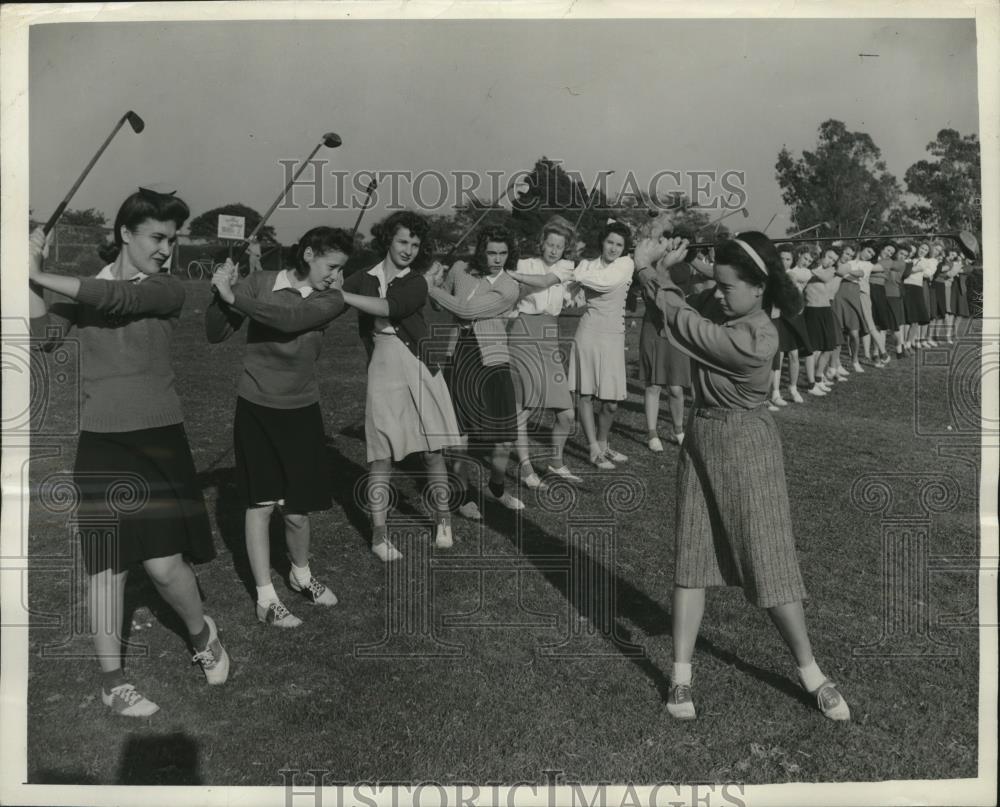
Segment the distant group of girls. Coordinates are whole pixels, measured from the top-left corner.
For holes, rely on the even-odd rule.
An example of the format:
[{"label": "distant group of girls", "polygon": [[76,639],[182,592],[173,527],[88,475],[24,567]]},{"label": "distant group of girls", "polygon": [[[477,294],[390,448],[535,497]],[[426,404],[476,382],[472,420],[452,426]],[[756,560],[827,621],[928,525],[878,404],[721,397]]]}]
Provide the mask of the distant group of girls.
[{"label": "distant group of girls", "polygon": [[[480,231],[472,259],[447,268],[434,261],[428,221],[416,213],[401,210],[376,226],[379,262],[343,277],[355,245],[349,232],[316,226],[299,239],[292,268],[257,272],[241,281],[231,260],[215,272],[204,324],[208,342],[222,342],[246,326],[246,344],[233,417],[236,483],[244,511],[245,548],[256,587],[256,617],[265,625],[293,629],[303,621],[283,603],[273,584],[268,527],[276,510],[283,521],[290,564],[288,587],[316,606],[334,606],[338,597],[310,566],[311,514],[331,507],[334,484],[328,459],[317,367],[327,326],[351,308],[367,355],[365,430],[371,551],[384,563],[401,557],[387,530],[392,464],[418,453],[426,465],[425,500],[434,521],[434,545],[445,550],[456,542],[453,513],[480,520],[482,501],[518,511],[526,505],[506,487],[509,457],[516,451],[519,478],[527,488],[545,488],[547,478],[579,482],[563,453],[578,413],[591,466],[610,471],[629,458],[610,445],[616,410],[627,395],[625,323],[628,288],[638,279],[646,300],[639,364],[651,451],[664,451],[656,426],[661,388],[667,387],[672,442],[680,445],[674,604],[674,664],[668,710],[678,718],[694,717],[691,660],[708,586],[741,585],[750,602],[767,610],[796,659],[801,680],[828,718],[847,719],[847,705],[812,657],[801,604],[805,592],[797,564],[778,434],[767,410],[783,404],[777,382],[782,353],[790,356],[791,398],[798,402],[798,354],[804,350],[811,395],[822,395],[848,371],[839,364],[841,337],[846,332],[854,371],[860,372],[859,344],[882,365],[887,331],[896,334],[896,353],[951,339],[954,316],[963,312],[960,264],[937,247],[885,244],[875,265],[873,245],[826,249],[815,266],[812,252],[779,250],[759,232],[740,235],[716,249],[713,265],[679,239],[643,240],[632,253],[632,233],[626,224],[611,219],[600,233],[598,257],[573,264],[566,250],[577,242],[573,227],[557,215],[543,226],[537,257],[520,258],[516,237],[501,227]],[[186,296],[183,283],[162,270],[190,211],[177,196],[142,189],[125,200],[115,220],[116,257],[95,277],[82,279],[45,272],[46,239],[40,229],[31,234],[31,325],[49,349],[76,326],[82,349],[83,419],[74,471],[83,509],[107,515],[111,488],[126,477],[139,487],[147,505],[117,517],[117,533],[94,531],[83,536],[92,632],[102,672],[102,701],[120,715],[147,716],[159,708],[122,673],[120,631],[127,569],[139,562],[187,627],[193,656],[212,685],[226,682],[230,662],[212,618],[206,615],[189,560],[204,562],[214,557],[212,533],[184,427],[170,359],[171,341]],[[554,422],[540,464],[531,459],[530,422],[549,409]],[[566,357],[558,320],[565,306],[583,307]],[[452,316],[446,335],[435,334],[424,317],[427,304]],[[472,477],[482,458],[489,472],[482,495]],[[693,389],[693,407],[684,425],[684,390]]]}]

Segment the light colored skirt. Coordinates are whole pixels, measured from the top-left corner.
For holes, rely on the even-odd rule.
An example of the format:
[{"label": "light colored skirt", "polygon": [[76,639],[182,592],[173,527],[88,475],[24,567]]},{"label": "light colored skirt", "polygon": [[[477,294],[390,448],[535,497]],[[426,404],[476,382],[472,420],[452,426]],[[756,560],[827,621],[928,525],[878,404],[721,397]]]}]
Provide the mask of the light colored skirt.
[{"label": "light colored skirt", "polygon": [[803,600],[806,596],[795,549],[780,438],[773,419],[763,406],[750,411],[699,407],[691,411],[678,464],[675,529],[676,551],[675,584],[696,589],[717,586],[741,586],[748,601],[763,608]]},{"label": "light colored skirt", "polygon": [[365,428],[368,462],[389,458],[398,461],[412,453],[434,451],[461,444],[459,427],[443,373],[433,374],[395,335],[375,333],[374,348],[368,368],[365,421]]},{"label": "light colored skirt", "polygon": [[627,387],[625,357],[625,333],[595,332],[582,320],[572,343],[569,367],[569,388],[581,395],[590,395],[602,400],[613,401],[625,400],[627,396]]},{"label": "light colored skirt", "polygon": [[547,408],[561,410],[570,409],[573,405],[565,365],[565,354],[560,345],[558,318],[549,314],[521,315],[508,323],[508,345],[511,361],[516,399],[519,406],[526,409]]}]

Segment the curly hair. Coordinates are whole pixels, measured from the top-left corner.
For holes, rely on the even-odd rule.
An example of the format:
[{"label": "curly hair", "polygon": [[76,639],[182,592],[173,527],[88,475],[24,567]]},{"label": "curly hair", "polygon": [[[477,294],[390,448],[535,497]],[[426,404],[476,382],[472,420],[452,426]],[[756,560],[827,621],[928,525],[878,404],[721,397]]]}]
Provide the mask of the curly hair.
[{"label": "curly hair", "polygon": [[[732,266],[742,281],[764,289],[762,307],[767,312],[774,305],[786,316],[793,316],[802,310],[803,304],[802,296],[794,282],[784,270],[774,244],[761,232],[751,231],[735,235],[732,239],[723,242],[715,248],[715,264]],[[752,258],[739,244],[735,243],[735,239],[742,241],[752,248],[765,264],[767,271],[763,272]]]},{"label": "curly hair", "polygon": [[486,261],[486,251],[489,243],[504,243],[508,249],[508,256],[503,268],[505,272],[515,268],[519,257],[517,240],[513,234],[504,227],[496,226],[489,226],[482,230],[478,236],[475,250],[469,268],[470,274],[481,277],[489,274]]},{"label": "curly hair", "polygon": [[547,220],[543,226],[539,238],[539,248],[543,244],[549,235],[555,235],[563,237],[565,241],[564,257],[570,251],[575,239],[575,231],[573,227],[566,219],[559,215],[554,215]]},{"label": "curly hair", "polygon": [[179,230],[190,215],[189,207],[184,201],[173,194],[165,194],[143,188],[142,187],[123,201],[116,215],[113,231],[114,242],[102,245],[98,249],[98,253],[102,260],[110,262],[116,259],[124,244],[121,232],[123,227],[132,232],[145,221],[149,220],[165,222],[172,221]]},{"label": "curly hair", "polygon": [[405,229],[413,236],[420,240],[418,254],[409,267],[415,272],[422,273],[428,269],[433,262],[434,250],[434,244],[430,231],[430,225],[425,218],[414,212],[407,210],[395,212],[372,227],[372,231],[376,247],[383,256],[388,252],[390,244],[400,229]]},{"label": "curly hair", "polygon": [[632,248],[632,233],[628,225],[618,220],[610,219],[601,230],[599,235],[598,242],[599,249],[603,252],[603,244],[606,238],[611,234],[617,234],[623,237],[624,241],[623,255],[628,254]]},{"label": "curly hair", "polygon": [[351,233],[343,229],[323,226],[310,229],[299,240],[295,249],[295,273],[298,278],[302,279],[308,276],[309,268],[304,258],[305,249],[311,248],[314,255],[320,256],[332,251],[339,251],[350,258],[354,250],[354,245]]}]

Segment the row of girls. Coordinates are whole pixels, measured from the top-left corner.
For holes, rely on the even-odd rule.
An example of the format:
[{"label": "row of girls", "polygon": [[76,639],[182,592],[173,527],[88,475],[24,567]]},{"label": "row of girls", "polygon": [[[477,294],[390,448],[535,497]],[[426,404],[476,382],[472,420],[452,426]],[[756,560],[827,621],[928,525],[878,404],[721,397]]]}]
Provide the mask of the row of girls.
[{"label": "row of girls", "polygon": [[[774,411],[791,403],[805,403],[799,385],[801,363],[804,359],[807,394],[818,398],[830,394],[836,385],[865,372],[864,363],[879,370],[889,366],[892,354],[899,361],[917,350],[955,342],[956,318],[970,317],[970,264],[955,250],[945,252],[944,244],[936,242],[838,243],[820,249],[806,244],[793,250],[791,245],[778,245],[783,267],[803,295],[804,309],[789,316],[772,309],[780,340],[779,350],[774,359],[769,407]],[[787,399],[781,391],[781,372],[784,359],[788,359]]]},{"label": "row of girls", "polygon": [[[275,592],[270,567],[269,524],[276,509],[283,519],[290,563],[289,587],[316,605],[334,606],[338,598],[310,567],[310,514],[333,505],[316,368],[326,327],[349,307],[357,310],[359,333],[368,357],[365,427],[372,551],[384,562],[401,557],[386,529],[392,463],[419,452],[427,465],[426,499],[435,519],[435,546],[453,545],[452,507],[468,519],[480,519],[482,498],[516,511],[525,505],[503,488],[510,451],[516,446],[525,485],[544,487],[528,453],[527,426],[532,410],[554,409],[555,425],[544,473],[578,482],[561,455],[574,421],[573,397],[576,393],[591,463],[606,470],[628,459],[608,444],[617,402],[625,398],[624,300],[633,275],[628,227],[610,221],[601,238],[601,256],[576,266],[563,257],[575,234],[566,221],[556,218],[541,233],[541,257],[519,261],[516,240],[502,228],[481,232],[471,264],[460,262],[448,272],[433,260],[428,222],[413,212],[394,213],[377,228],[381,262],[344,279],[342,270],[354,250],[351,235],[335,228],[315,227],[300,238],[293,269],[254,273],[242,283],[232,262],[216,271],[204,326],[209,343],[222,342],[247,325],[243,370],[239,377],[233,426],[237,485],[243,505],[246,548],[257,591],[257,620],[284,629],[302,624]],[[41,229],[31,233],[29,277],[32,332],[37,346],[49,352],[76,328],[82,351],[83,414],[74,472],[82,512],[106,512],[111,488],[126,477],[140,487],[146,506],[120,517],[116,533],[82,535],[90,625],[101,670],[101,700],[118,715],[144,717],[160,708],[123,675],[121,653],[124,589],[129,569],[141,563],[161,595],[187,625],[193,657],[212,686],[227,681],[230,663],[213,618],[205,614],[192,565],[215,557],[211,529],[184,426],[171,360],[171,341],[186,297],[182,283],[164,270],[190,210],[178,196],[141,188],[122,203],[114,224],[114,253],[96,278],[76,278],[45,271],[47,241]],[[459,328],[445,362],[422,314],[428,300],[452,314]],[[584,305],[566,377],[556,317],[569,299]],[[489,463],[489,478],[481,499],[470,479],[480,453]],[[457,503],[449,483],[448,458],[461,488]]]}]

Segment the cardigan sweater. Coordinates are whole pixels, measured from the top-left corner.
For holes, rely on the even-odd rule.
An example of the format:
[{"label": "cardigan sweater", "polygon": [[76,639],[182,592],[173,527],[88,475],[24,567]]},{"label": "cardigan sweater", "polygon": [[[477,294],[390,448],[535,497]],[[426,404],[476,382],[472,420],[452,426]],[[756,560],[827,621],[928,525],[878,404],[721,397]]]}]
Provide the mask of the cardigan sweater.
[{"label": "cardigan sweater", "polygon": [[173,425],[184,421],[170,358],[171,341],[186,296],[181,280],[168,274],[157,274],[125,280],[82,277],[76,301],[54,293],[45,316],[31,318],[31,332],[36,341],[34,346],[49,352],[64,341],[75,326],[80,347],[82,399],[81,430],[97,432],[125,432]]}]

